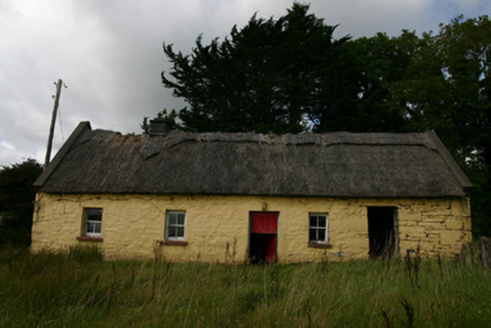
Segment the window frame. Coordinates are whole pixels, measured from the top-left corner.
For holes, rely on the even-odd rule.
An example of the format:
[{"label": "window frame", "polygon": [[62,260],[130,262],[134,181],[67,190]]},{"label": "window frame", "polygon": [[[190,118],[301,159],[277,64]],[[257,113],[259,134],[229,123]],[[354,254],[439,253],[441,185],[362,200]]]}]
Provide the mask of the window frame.
[{"label": "window frame", "polygon": [[[308,218],[309,231],[308,233],[309,245],[312,244],[329,245],[330,238],[329,227],[329,218],[328,213],[309,213]],[[325,225],[324,227],[320,225],[319,226],[319,221],[317,218],[317,222],[315,226],[314,227],[311,223],[311,219],[314,217],[321,217],[321,216],[325,218]],[[324,230],[325,236],[324,240],[319,239],[319,230]],[[317,233],[316,232],[316,237],[315,239],[311,239],[311,229],[315,229]]]},{"label": "window frame", "polygon": [[[94,238],[94,239],[103,237],[102,236],[102,221],[103,209],[101,208],[84,208],[83,232],[83,236],[89,238]],[[99,226],[99,232],[89,232],[88,225],[88,223],[94,224],[94,226],[98,224]],[[94,212],[96,212],[96,211],[100,213],[100,220],[89,220],[89,215]]]},{"label": "window frame", "polygon": [[[166,212],[165,238],[166,241],[177,242],[184,242],[186,237],[186,212],[181,210],[171,210]],[[179,215],[184,215],[184,222],[181,224],[178,222],[171,224],[171,220],[170,216],[172,215],[177,215],[176,219],[179,220]],[[178,228],[183,228],[183,235],[181,236],[169,236],[171,229],[180,229]]]}]

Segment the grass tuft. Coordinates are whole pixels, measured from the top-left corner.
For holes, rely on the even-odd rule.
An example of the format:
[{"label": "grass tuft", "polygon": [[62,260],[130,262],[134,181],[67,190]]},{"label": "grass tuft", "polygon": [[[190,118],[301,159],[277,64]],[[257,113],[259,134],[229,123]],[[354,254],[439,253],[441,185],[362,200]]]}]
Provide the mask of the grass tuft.
[{"label": "grass tuft", "polygon": [[377,260],[334,263],[283,265],[260,265],[238,264],[234,259],[234,245],[229,245],[229,264],[180,263],[123,261],[117,262],[103,262],[99,249],[75,248],[66,253],[43,252],[33,255],[26,252],[12,250],[0,252],[0,326],[246,326],[291,326],[316,327],[329,326],[406,327],[427,326],[441,327],[456,326],[482,326],[491,321],[491,280],[487,271],[475,261],[458,261],[442,258],[431,260],[417,258],[413,253],[409,267],[408,259]]},{"label": "grass tuft", "polygon": [[69,248],[68,256],[75,261],[81,263],[99,262],[103,261],[103,253],[97,245],[93,245],[87,246],[78,245]]}]

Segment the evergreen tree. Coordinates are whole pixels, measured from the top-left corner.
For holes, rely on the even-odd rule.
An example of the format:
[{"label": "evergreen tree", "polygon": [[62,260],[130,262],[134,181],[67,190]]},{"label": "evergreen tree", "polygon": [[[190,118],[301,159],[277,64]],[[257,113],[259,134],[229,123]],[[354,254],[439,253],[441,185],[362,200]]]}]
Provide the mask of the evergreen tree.
[{"label": "evergreen tree", "polygon": [[162,79],[165,87],[173,89],[175,96],[184,98],[191,106],[178,113],[184,128],[193,131],[213,131],[236,132],[251,131],[267,133],[272,132],[276,133],[299,132],[305,129],[304,123],[307,118],[322,125],[326,120],[320,107],[333,107],[343,95],[352,90],[342,86],[345,75],[339,63],[342,58],[342,45],[350,38],[346,37],[333,41],[334,26],[325,25],[323,21],[308,13],[308,6],[295,3],[286,15],[276,20],[272,18],[267,20],[258,18],[254,15],[246,26],[240,30],[234,27],[229,37],[220,43],[217,38],[205,47],[200,36],[197,40],[191,56],[185,56],[181,52],[175,53],[171,45],[164,45],[165,53],[173,65],[171,72],[172,80],[163,72]]},{"label": "evergreen tree", "polygon": [[441,24],[438,33],[425,33],[420,37],[413,32],[403,30],[400,36],[391,38],[381,32],[370,38],[351,39],[347,36],[336,40],[332,37],[337,26],[330,26],[308,12],[309,6],[295,3],[286,15],[276,20],[253,17],[243,29],[233,28],[229,37],[222,41],[216,39],[204,46],[200,36],[190,56],[174,51],[173,46],[164,44],[164,51],[172,65],[171,72],[161,74],[164,86],[173,90],[175,96],[182,98],[190,105],[171,118],[180,120],[178,126],[185,130],[202,132],[211,131],[236,132],[283,133],[344,131],[359,132],[420,132],[434,129],[461,165],[475,186],[472,196],[474,234],[491,235],[490,205],[487,200],[491,194],[491,177],[489,170],[491,163],[491,81],[490,77],[491,23],[487,16],[465,20],[461,16],[446,24]]}]

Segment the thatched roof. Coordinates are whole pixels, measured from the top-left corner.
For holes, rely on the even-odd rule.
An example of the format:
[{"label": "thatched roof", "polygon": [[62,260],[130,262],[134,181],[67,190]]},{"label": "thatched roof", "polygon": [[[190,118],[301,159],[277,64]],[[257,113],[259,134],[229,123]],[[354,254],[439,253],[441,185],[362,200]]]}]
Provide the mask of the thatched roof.
[{"label": "thatched roof", "polygon": [[172,131],[163,136],[150,136],[146,135],[126,136],[111,131],[92,130],[88,122],[82,122],[35,184],[41,192],[54,193],[74,193],[189,194],[256,195],[352,197],[463,197],[471,184],[433,132],[404,134],[370,133],[346,133],[308,134],[273,136],[249,133],[191,133]]}]

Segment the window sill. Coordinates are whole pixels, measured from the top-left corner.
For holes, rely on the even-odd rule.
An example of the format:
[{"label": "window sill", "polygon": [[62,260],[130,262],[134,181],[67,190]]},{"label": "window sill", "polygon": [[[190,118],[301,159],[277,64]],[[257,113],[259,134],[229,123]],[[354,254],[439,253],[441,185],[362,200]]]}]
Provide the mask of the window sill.
[{"label": "window sill", "polygon": [[188,243],[187,241],[169,240],[160,240],[159,243],[161,245],[178,246],[184,246],[188,245]]},{"label": "window sill", "polygon": [[96,242],[103,242],[103,238],[101,237],[82,236],[77,236],[79,237],[75,238],[79,241]]},{"label": "window sill", "polygon": [[315,248],[329,249],[332,248],[332,244],[328,243],[310,242],[308,243],[308,247]]}]

